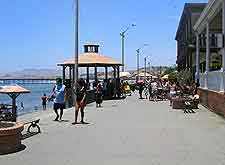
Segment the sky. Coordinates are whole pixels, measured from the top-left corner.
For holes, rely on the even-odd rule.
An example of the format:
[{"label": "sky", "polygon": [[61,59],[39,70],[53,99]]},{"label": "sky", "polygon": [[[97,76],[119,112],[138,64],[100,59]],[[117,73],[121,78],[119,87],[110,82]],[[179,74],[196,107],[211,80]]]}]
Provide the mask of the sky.
[{"label": "sky", "polygon": [[[137,26],[129,29],[126,34],[125,43],[125,59],[126,69],[134,69],[136,66],[136,50],[144,44],[149,44],[141,50],[140,55],[141,66],[143,66],[144,57],[148,56],[148,62],[155,66],[167,65],[171,65],[175,64],[176,58],[176,45],[175,36],[179,21],[185,2],[205,2],[208,0],[154,0],[94,0],[80,0],[79,35],[79,52],[83,53],[83,44],[90,42],[98,43],[100,46],[100,52],[105,55],[112,57],[120,61],[121,59],[121,43],[120,32],[124,30],[134,22]],[[1,62],[0,69],[0,74],[3,73],[33,68],[41,69],[42,68],[57,68],[56,64],[61,62],[65,59],[72,58],[74,54],[74,0],[0,0],[0,58]]]}]

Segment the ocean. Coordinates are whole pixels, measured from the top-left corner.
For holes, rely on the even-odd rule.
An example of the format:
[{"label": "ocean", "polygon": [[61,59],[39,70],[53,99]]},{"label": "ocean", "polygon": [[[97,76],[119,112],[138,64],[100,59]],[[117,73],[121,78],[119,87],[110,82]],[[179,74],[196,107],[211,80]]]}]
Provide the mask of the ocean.
[{"label": "ocean", "polygon": [[[50,96],[53,88],[54,84],[18,84],[21,86],[31,91],[29,92],[31,93],[23,94],[19,95],[16,102],[17,104],[17,109],[18,115],[22,115],[28,113],[30,113],[36,111],[41,111],[42,109],[42,102],[41,98],[45,92],[47,96]],[[8,95],[4,94],[0,94],[0,105],[1,103],[8,104],[12,104],[11,98]],[[47,102],[47,109],[52,109],[53,102]],[[23,103],[24,109],[21,106],[21,102]],[[2,87],[5,84],[1,84]]]}]

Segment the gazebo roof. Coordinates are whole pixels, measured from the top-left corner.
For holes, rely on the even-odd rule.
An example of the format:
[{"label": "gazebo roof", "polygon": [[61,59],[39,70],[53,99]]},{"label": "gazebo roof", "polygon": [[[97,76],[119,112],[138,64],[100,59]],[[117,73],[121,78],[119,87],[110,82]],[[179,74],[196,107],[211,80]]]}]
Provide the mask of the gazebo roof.
[{"label": "gazebo roof", "polygon": [[29,93],[30,91],[16,84],[12,84],[14,85],[2,86],[0,88],[0,93],[10,94],[11,93],[19,93],[17,94],[22,93]]},{"label": "gazebo roof", "polygon": [[[121,63],[117,61],[110,57],[108,57],[98,53],[94,53],[90,52],[91,53],[84,53],[79,55],[79,57],[78,62],[79,66],[109,66],[117,65],[118,66],[122,65]],[[76,60],[72,59],[69,59],[67,60],[66,60],[62,63],[57,64],[60,66],[67,65],[74,65],[74,61]]]}]

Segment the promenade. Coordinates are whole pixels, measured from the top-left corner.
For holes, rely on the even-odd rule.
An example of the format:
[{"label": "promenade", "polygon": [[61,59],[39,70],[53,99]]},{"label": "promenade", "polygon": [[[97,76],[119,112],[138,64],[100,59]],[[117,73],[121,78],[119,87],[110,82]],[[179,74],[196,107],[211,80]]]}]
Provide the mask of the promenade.
[{"label": "promenade", "polygon": [[146,100],[139,100],[136,94],[124,100],[108,101],[103,103],[103,108],[96,109],[94,104],[88,105],[86,109],[86,121],[91,124],[85,125],[71,125],[74,113],[72,109],[66,111],[64,115],[64,122],[53,122],[54,116],[53,112],[34,113],[20,117],[20,120],[25,120],[36,116],[40,116],[41,122],[42,133],[29,138],[22,141],[26,148],[22,151],[13,154],[0,156],[0,164],[3,165],[95,165],[202,165],[225,165],[225,120],[202,107],[193,114],[185,114],[180,110],[172,110],[169,106],[169,102],[149,102]]}]

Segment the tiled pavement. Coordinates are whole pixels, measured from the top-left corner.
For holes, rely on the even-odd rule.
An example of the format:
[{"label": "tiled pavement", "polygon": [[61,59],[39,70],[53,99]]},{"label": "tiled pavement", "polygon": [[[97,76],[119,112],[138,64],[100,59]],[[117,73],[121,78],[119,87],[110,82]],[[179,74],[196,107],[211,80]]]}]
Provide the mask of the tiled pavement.
[{"label": "tiled pavement", "polygon": [[54,114],[51,112],[34,113],[20,117],[20,120],[25,120],[39,116],[41,120],[42,133],[24,140],[23,143],[26,147],[25,150],[12,154],[0,156],[0,165],[73,165],[77,164],[82,165],[142,165],[225,165],[225,120],[202,107],[193,114],[185,114],[179,110],[172,110],[168,102],[150,102],[146,100],[138,100],[136,94],[124,100],[108,101],[103,103],[104,108],[96,109],[94,104],[88,105],[86,109],[86,120],[91,124],[87,125],[79,125],[75,126],[71,125],[74,113],[72,109],[66,111],[64,116],[65,122],[53,122]]}]

